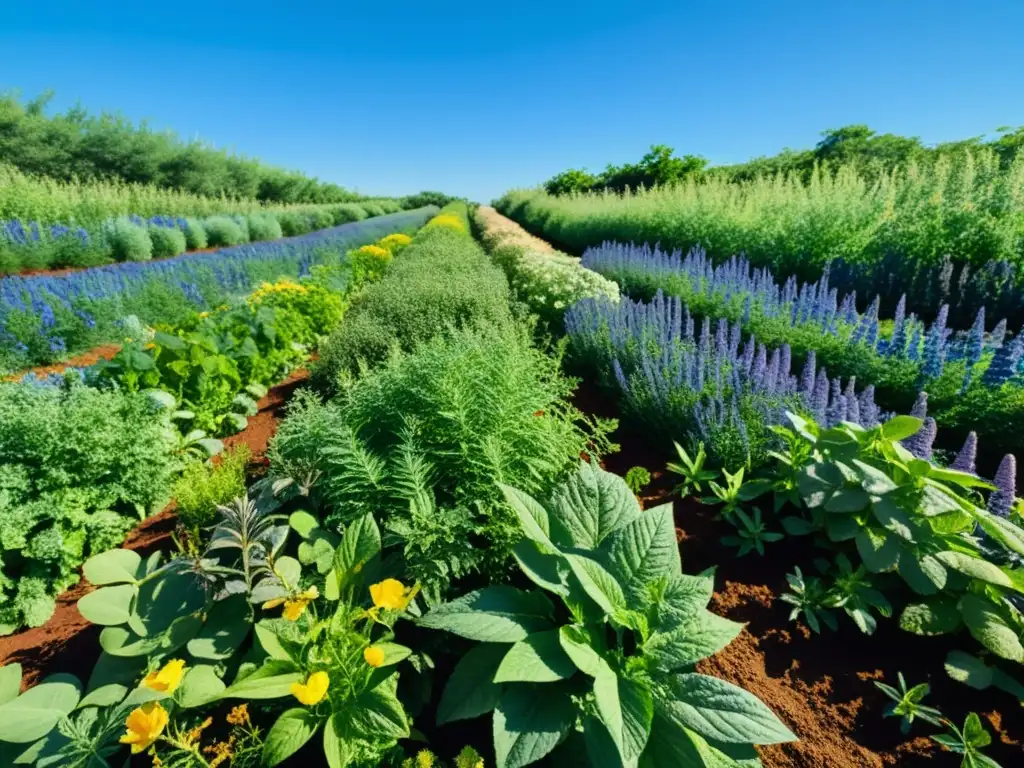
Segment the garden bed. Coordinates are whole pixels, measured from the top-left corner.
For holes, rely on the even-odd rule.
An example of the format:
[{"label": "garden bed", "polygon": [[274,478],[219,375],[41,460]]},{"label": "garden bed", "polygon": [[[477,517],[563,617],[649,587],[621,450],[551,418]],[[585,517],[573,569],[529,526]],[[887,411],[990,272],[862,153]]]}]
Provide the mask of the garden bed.
[{"label": "garden bed", "polygon": [[[898,718],[882,719],[889,700],[872,684],[876,679],[892,683],[901,671],[911,685],[928,681],[932,691],[925,703],[938,707],[958,725],[969,712],[977,712],[994,739],[986,753],[1003,766],[1019,765],[1024,758],[1024,746],[1011,735],[1024,733],[1024,713],[1005,693],[974,690],[947,677],[942,668],[947,652],[965,646],[961,636],[920,637],[900,630],[895,619],[881,620],[875,635],[864,635],[843,615],[838,632],[812,633],[804,624],[788,621],[789,607],[778,598],[788,587],[785,576],[795,565],[809,571],[814,556],[806,540],[791,537],[767,546],[766,555],[735,558],[735,550],[719,543],[722,536],[735,533],[734,527],[715,519],[716,508],[673,494],[674,477],[665,473],[666,454],[650,443],[649,437],[621,428],[612,436],[623,448],[604,462],[606,469],[622,476],[634,465],[648,468],[653,479],[641,498],[645,509],[672,501],[684,572],[690,574],[716,567],[716,591],[709,608],[748,627],[726,649],[700,663],[697,670],[736,683],[768,704],[798,736],[800,741],[759,748],[765,768],[879,768],[883,766],[958,765],[958,756],[942,751],[927,735],[939,731],[918,720],[908,737],[901,737]],[[618,415],[613,404],[586,382],[577,393],[578,408],[604,418]]]},{"label": "garden bed", "polygon": [[[72,673],[84,680],[89,678],[99,646],[97,641],[101,627],[93,625],[81,616],[76,607],[76,602],[93,588],[84,578],[79,583],[59,597],[54,615],[42,626],[28,629],[7,637],[0,637],[0,666],[16,662],[23,666],[23,689],[32,686],[48,675],[58,673]],[[286,404],[292,394],[308,377],[307,369],[300,369],[272,388],[258,403],[259,412],[249,419],[246,429],[225,439],[225,447],[245,444],[252,453],[251,468],[255,471],[262,470],[263,456],[281,418]],[[169,547],[176,522],[173,500],[162,512],[143,521],[128,534],[123,546],[144,555]]]}]

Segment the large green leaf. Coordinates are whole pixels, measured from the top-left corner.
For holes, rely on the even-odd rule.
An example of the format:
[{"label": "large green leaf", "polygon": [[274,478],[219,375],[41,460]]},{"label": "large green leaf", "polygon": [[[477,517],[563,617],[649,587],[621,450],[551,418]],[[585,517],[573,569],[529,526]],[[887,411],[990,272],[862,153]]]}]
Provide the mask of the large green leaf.
[{"label": "large green leaf", "polygon": [[523,573],[532,581],[542,588],[562,596],[567,596],[569,591],[566,581],[569,571],[568,565],[564,557],[559,554],[551,554],[542,552],[539,545],[533,541],[525,539],[514,545],[512,552]]},{"label": "large green leaf", "polygon": [[292,684],[301,682],[303,678],[293,663],[279,660],[267,660],[261,667],[242,679],[235,682],[221,694],[221,698],[270,699],[291,695],[291,688]]},{"label": "large green leaf", "polygon": [[330,717],[325,725],[323,742],[328,768],[346,768],[355,756],[353,749],[345,734],[337,732],[335,726],[335,718]]},{"label": "large green leaf", "polygon": [[381,538],[379,529],[372,513],[367,513],[347,526],[341,543],[336,550],[334,566],[340,572],[343,584],[352,582],[369,562],[381,552]]},{"label": "large green leaf", "polygon": [[559,640],[562,648],[578,669],[582,672],[592,677],[596,676],[602,664],[602,659],[592,646],[586,630],[578,626],[564,626],[559,629]]},{"label": "large green leaf", "polygon": [[668,503],[643,512],[629,523],[613,531],[606,539],[602,547],[607,552],[613,573],[631,600],[640,600],[646,594],[648,585],[657,578],[671,576],[682,571],[672,513],[672,504]]},{"label": "large green leaf", "polygon": [[905,540],[914,541],[913,530],[909,514],[891,497],[883,497],[872,504],[872,513],[880,525],[887,531]]},{"label": "large green leaf", "polygon": [[997,566],[983,558],[956,551],[948,550],[936,553],[935,558],[950,568],[971,578],[977,579],[998,586],[1017,589],[1012,579]]},{"label": "large green leaf", "polygon": [[115,586],[103,587],[87,594],[78,600],[77,609],[82,616],[92,623],[102,626],[116,626],[124,624],[130,619],[132,601],[137,591],[135,584],[119,584]]},{"label": "large green leaf", "polygon": [[948,572],[940,560],[931,554],[919,555],[904,548],[901,553],[898,568],[898,572],[907,584],[918,594],[927,596],[936,594],[944,588],[948,579]]},{"label": "large green leaf", "polygon": [[549,549],[553,547],[550,537],[550,523],[548,514],[542,505],[526,493],[505,484],[498,483],[504,495],[507,502],[516,513],[525,534],[529,539]]},{"label": "large green leaf", "polygon": [[493,736],[498,768],[519,768],[536,762],[551,752],[569,732],[576,720],[576,710],[568,691],[557,684],[519,684],[506,687],[500,699],[493,716]]},{"label": "large green leaf", "polygon": [[712,744],[695,732],[682,726],[655,707],[650,737],[639,762],[639,768],[664,768],[668,766],[675,768],[762,768],[757,751],[752,746],[732,744]]},{"label": "large green leaf", "polygon": [[666,680],[666,684],[655,700],[655,709],[680,727],[689,728],[708,739],[725,743],[752,744],[768,744],[792,741],[796,738],[764,703],[745,690],[717,678],[694,673],[673,675]]},{"label": "large green leaf", "polygon": [[60,719],[75,709],[81,697],[81,686],[78,680],[71,675],[60,674],[49,677],[16,698],[0,706],[0,741],[22,744],[33,742],[41,738],[54,728]]},{"label": "large green leaf", "polygon": [[508,651],[498,668],[493,679],[495,683],[526,682],[552,682],[572,676],[577,670],[573,662],[563,649],[559,640],[560,629],[553,629],[532,634],[513,645]]},{"label": "large green leaf", "polygon": [[410,733],[410,724],[403,706],[397,696],[398,674],[391,674],[376,685],[348,701],[342,709],[334,711],[334,725],[336,733],[343,734],[371,741],[383,738],[407,738]]},{"label": "large green leaf", "polygon": [[659,671],[668,672],[695,664],[700,660],[709,657],[728,645],[742,630],[744,625],[724,618],[702,609],[670,632],[655,632],[643,646],[643,654]]},{"label": "large green leaf", "polygon": [[1000,657],[1019,662],[1024,662],[1024,647],[1019,636],[999,612],[996,607],[982,597],[969,593],[961,596],[959,604],[961,615],[972,636],[988,649]]},{"label": "large green leaf", "polygon": [[619,675],[602,659],[594,679],[593,690],[598,715],[619,758],[619,765],[634,765],[645,747],[650,731],[654,708],[652,693],[648,685]]},{"label": "large green leaf", "polygon": [[883,531],[864,527],[857,535],[855,541],[858,552],[866,568],[870,571],[876,573],[890,570],[899,564],[901,549],[901,538]]},{"label": "large green leaf", "polygon": [[102,649],[112,656],[126,657],[145,656],[158,652],[169,654],[183,646],[199,632],[203,625],[201,617],[194,615],[182,615],[172,622],[164,632],[143,637],[139,637],[123,627],[107,627],[100,633],[100,644]]},{"label": "large green leaf", "polygon": [[714,590],[714,580],[710,572],[694,576],[680,573],[675,574],[667,581],[664,591],[660,593],[655,612],[656,618],[652,625],[653,630],[668,631],[688,621],[694,616],[706,608],[710,601]]},{"label": "large green leaf", "polygon": [[639,504],[623,479],[592,464],[581,462],[579,471],[567,481],[554,490],[548,508],[551,538],[558,548],[574,547],[595,550],[611,532],[628,523],[640,514]]},{"label": "large green leaf", "polygon": [[309,710],[302,708],[293,708],[285,711],[278,718],[265,736],[262,756],[263,766],[276,766],[299,750],[316,733],[321,720]]},{"label": "large green leaf", "polygon": [[918,432],[924,422],[920,419],[912,416],[904,415],[900,415],[894,417],[882,425],[882,435],[889,440],[896,441],[900,441]]},{"label": "large green leaf", "polygon": [[624,759],[623,730],[623,716],[618,687],[618,675],[605,660],[601,658],[593,683],[593,690],[597,711],[602,721],[605,725],[618,752]]},{"label": "large green leaf", "polygon": [[500,696],[502,687],[493,682],[495,673],[508,651],[509,646],[504,644],[485,643],[475,647],[461,658],[448,680],[437,708],[437,724],[441,725],[452,721],[477,717],[494,709]]},{"label": "large green leaf", "polygon": [[929,636],[952,633],[961,627],[962,623],[956,599],[951,597],[938,596],[918,603],[907,605],[901,614],[899,622],[901,629],[918,635]]},{"label": "large green leaf", "polygon": [[991,537],[998,541],[1009,550],[1024,556],[1024,529],[1009,521],[980,509],[976,509],[974,513],[981,528]]},{"label": "large green leaf", "polygon": [[0,667],[0,706],[16,698],[19,694],[22,675],[22,668],[20,663],[15,662]]},{"label": "large green leaf", "polygon": [[182,708],[190,708],[204,705],[220,698],[224,694],[226,687],[222,679],[217,675],[216,670],[212,665],[200,664],[188,668],[179,686],[174,692],[174,698]]},{"label": "large green leaf", "polygon": [[581,553],[566,553],[565,557],[576,579],[587,596],[607,615],[611,615],[627,607],[626,599],[621,586],[613,575],[597,560],[588,554]]},{"label": "large green leaf", "polygon": [[548,598],[539,592],[525,592],[505,585],[496,585],[472,592],[451,602],[440,605],[419,620],[419,624],[428,628],[444,630],[479,642],[517,642],[524,639],[530,634],[552,628],[553,607]]},{"label": "large green leaf", "polygon": [[102,585],[122,583],[135,583],[142,559],[140,555],[134,551],[125,549],[113,549],[89,558],[83,565],[83,574],[93,584],[98,586]]},{"label": "large green leaf", "polygon": [[187,649],[196,658],[207,660],[223,660],[231,657],[249,634],[252,627],[252,612],[247,597],[241,593],[216,603],[212,607],[205,623],[199,634],[188,642]]}]

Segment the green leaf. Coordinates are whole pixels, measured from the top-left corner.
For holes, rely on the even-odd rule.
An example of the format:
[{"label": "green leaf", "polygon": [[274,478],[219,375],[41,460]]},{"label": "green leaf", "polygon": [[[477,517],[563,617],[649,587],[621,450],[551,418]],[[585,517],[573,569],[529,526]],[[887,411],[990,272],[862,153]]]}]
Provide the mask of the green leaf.
[{"label": "green leaf", "polygon": [[745,625],[720,617],[703,609],[670,632],[655,632],[643,646],[643,654],[658,671],[668,672],[695,664],[699,661],[712,655],[728,645],[742,630]]},{"label": "green leaf", "polygon": [[968,593],[961,596],[959,604],[961,615],[972,636],[988,649],[1000,657],[1019,662],[1024,661],[1024,646],[1014,630],[990,602],[976,595]]},{"label": "green leaf", "polygon": [[382,668],[388,667],[401,662],[407,658],[412,654],[412,649],[403,645],[391,642],[378,642],[373,644],[373,647],[384,652],[384,659],[380,666]]},{"label": "green leaf", "polygon": [[992,684],[993,678],[993,669],[989,667],[982,661],[975,656],[955,649],[948,654],[944,665],[947,675],[951,678],[978,690],[984,690]]},{"label": "green leaf", "polygon": [[983,726],[977,713],[971,712],[967,717],[964,725],[963,732],[966,741],[973,746],[977,748],[982,748],[991,744],[991,736]]},{"label": "green leaf", "polygon": [[548,598],[539,592],[525,592],[505,585],[496,585],[472,592],[451,602],[440,605],[421,618],[418,623],[429,628],[447,631],[469,639],[484,642],[504,642],[513,643],[524,639],[530,634],[552,628],[553,607]]},{"label": "green leaf", "polygon": [[974,513],[981,528],[990,536],[998,541],[1008,549],[1020,555],[1024,555],[1024,530],[1010,521],[977,508]]},{"label": "green leaf", "polygon": [[542,552],[538,544],[528,539],[524,539],[514,546],[512,552],[523,573],[538,586],[563,597],[569,595],[569,591],[566,581],[569,571],[568,566],[562,554],[549,554]]},{"label": "green leaf", "polygon": [[494,675],[508,651],[509,646],[502,644],[485,643],[475,647],[462,657],[454,669],[446,685],[437,708],[437,724],[440,725],[457,720],[474,718],[493,710],[499,699],[503,687],[493,682]]},{"label": "green leaf", "polygon": [[977,579],[993,585],[1015,589],[1014,581],[997,566],[982,558],[951,550],[936,553],[935,558],[950,568],[971,578]]},{"label": "green leaf", "polygon": [[576,720],[576,710],[566,690],[557,685],[547,684],[540,685],[525,684],[510,686],[503,693],[494,712],[493,723],[493,736],[498,768],[519,768],[536,762],[551,752],[569,732]]},{"label": "green leaf", "polygon": [[213,605],[202,629],[199,634],[188,642],[187,647],[190,654],[199,659],[210,660],[223,660],[231,657],[249,634],[252,627],[252,613],[247,597],[240,594],[228,598]]},{"label": "green leaf", "polygon": [[251,674],[241,680],[234,683],[223,692],[220,698],[271,699],[291,695],[291,684],[302,682],[303,677],[292,662],[274,660],[264,661],[262,666]]},{"label": "green leaf", "polygon": [[830,497],[824,506],[825,512],[836,513],[848,513],[857,512],[866,508],[871,502],[870,496],[865,492],[859,488],[843,488]]},{"label": "green leaf", "polygon": [[278,558],[274,562],[274,571],[280,578],[288,588],[294,590],[299,586],[301,579],[301,563],[297,560],[289,556],[283,556]]},{"label": "green leaf", "polygon": [[263,764],[267,766],[276,766],[295,753],[316,733],[320,722],[319,718],[307,709],[293,708],[287,710],[280,715],[265,737],[262,756]]},{"label": "green leaf", "polygon": [[392,674],[373,687],[362,692],[353,699],[346,701],[342,709],[336,711],[334,717],[335,731],[346,736],[372,741],[383,739],[397,739],[409,737],[410,731],[409,722],[403,706],[397,697],[398,674]]},{"label": "green leaf", "polygon": [[586,632],[582,627],[574,626],[564,626],[559,629],[559,641],[563,650],[579,670],[585,674],[594,677],[600,668],[603,660],[592,646]]},{"label": "green leaf", "polygon": [[847,541],[856,538],[864,528],[864,527],[855,516],[837,515],[828,515],[825,519],[825,525],[826,533],[830,541],[835,542]]},{"label": "green leaf", "polygon": [[910,517],[900,505],[890,497],[884,497],[874,502],[872,506],[872,512],[875,518],[884,529],[908,541],[913,541],[913,532]]},{"label": "green leaf", "polygon": [[609,534],[601,548],[607,552],[613,573],[631,600],[640,600],[645,593],[647,585],[660,577],[673,575],[682,571],[672,512],[672,504],[668,503],[643,512],[632,521]]},{"label": "green leaf", "polygon": [[379,529],[372,513],[367,513],[362,517],[355,520],[348,526],[336,552],[334,564],[342,577],[342,584],[352,583],[366,566],[381,553],[381,538]]},{"label": "green leaf", "polygon": [[950,483],[967,488],[976,488],[991,489],[995,487],[992,484],[985,480],[974,475],[948,468],[937,467],[933,464],[928,476],[933,480],[945,483]]},{"label": "green leaf", "polygon": [[550,539],[550,522],[547,512],[542,505],[526,493],[505,484],[498,483],[508,504],[516,513],[525,534],[529,539],[538,544],[549,549],[555,548]]},{"label": "green leaf", "polygon": [[613,615],[618,611],[626,608],[626,599],[621,587],[612,574],[599,562],[588,555],[573,553],[566,553],[566,559],[574,575],[584,591],[605,614]]},{"label": "green leaf", "polygon": [[934,517],[962,511],[962,505],[939,486],[932,484],[926,484],[923,490],[918,510],[921,514],[927,517]]},{"label": "green leaf", "polygon": [[854,459],[851,464],[859,479],[864,490],[871,495],[880,496],[896,490],[898,486],[884,471],[858,459]]},{"label": "green leaf", "polygon": [[714,586],[713,577],[708,573],[694,576],[678,573],[670,578],[665,589],[656,606],[657,620],[652,623],[652,628],[661,631],[668,631],[688,621],[695,615],[706,608],[713,596]]},{"label": "green leaf", "polygon": [[948,579],[948,573],[944,565],[933,555],[919,556],[905,548],[901,553],[898,568],[899,574],[910,587],[917,593],[921,595],[935,595],[944,588]]},{"label": "green leaf", "polygon": [[288,661],[292,660],[292,656],[285,647],[272,625],[268,624],[266,620],[262,620],[254,625],[254,630],[260,646],[271,659]]},{"label": "green leaf", "polygon": [[687,727],[709,739],[726,743],[755,744],[771,744],[792,741],[796,738],[763,702],[743,689],[716,678],[694,673],[673,675],[668,679],[664,691],[655,701],[655,708],[680,727]]},{"label": "green leaf", "polygon": [[77,607],[80,614],[90,622],[102,626],[117,626],[127,623],[131,615],[131,606],[137,590],[134,584],[122,584],[115,586],[103,587],[87,594],[78,600]]},{"label": "green leaf", "polygon": [[86,707],[105,707],[112,706],[119,703],[124,699],[128,692],[127,686],[115,683],[112,683],[98,688],[92,691],[82,698],[75,709],[82,709]]},{"label": "green leaf", "polygon": [[618,675],[605,660],[601,658],[593,683],[593,690],[597,711],[609,734],[619,754],[624,757],[623,732],[623,716],[618,687]]},{"label": "green leaf", "polygon": [[680,725],[662,712],[656,706],[649,740],[639,762],[640,768],[663,768],[668,765],[674,768],[762,768],[757,751],[752,746],[731,744],[711,744],[697,733]]},{"label": "green leaf", "polygon": [[0,706],[0,740],[18,744],[26,744],[40,739],[52,730],[60,719],[75,709],[80,699],[81,683],[71,675],[57,674],[49,677],[16,698]]},{"label": "green leaf", "polygon": [[647,683],[618,676],[618,689],[623,721],[623,756],[627,762],[636,760],[644,750],[651,730],[654,710],[653,694]]},{"label": "green leaf", "polygon": [[19,695],[22,676],[22,668],[20,663],[14,662],[0,667],[0,706],[14,699]]},{"label": "green leaf", "polygon": [[299,510],[291,514],[288,520],[289,526],[299,534],[301,538],[308,539],[312,531],[320,527],[318,519],[306,511]]},{"label": "green leaf", "polygon": [[960,628],[962,623],[956,599],[947,597],[935,597],[921,602],[908,605],[903,611],[899,620],[900,627],[905,631],[924,636],[932,636],[951,633]]},{"label": "green leaf", "polygon": [[183,615],[174,620],[166,631],[140,638],[122,627],[107,627],[101,632],[100,639],[101,648],[110,655],[122,657],[147,656],[156,652],[168,654],[183,646],[201,630],[203,624],[200,616],[190,615]]},{"label": "green leaf", "polygon": [[575,547],[595,550],[611,532],[628,523],[641,514],[638,502],[622,478],[582,461],[578,472],[553,492],[548,508],[551,539],[558,548]]},{"label": "green leaf", "polygon": [[553,629],[532,634],[523,640],[516,643],[508,651],[498,668],[493,679],[495,683],[520,682],[552,682],[572,676],[576,671],[576,667],[561,646],[559,639],[560,630]]},{"label": "green leaf", "polygon": [[901,547],[899,538],[882,531],[868,528],[863,528],[855,540],[858,552],[866,568],[870,571],[876,573],[890,570],[898,564],[900,557]]},{"label": "green leaf", "polygon": [[139,567],[142,561],[141,555],[131,550],[123,549],[114,549],[91,557],[83,564],[83,573],[90,583],[98,586],[119,583],[135,583]]},{"label": "green leaf", "polygon": [[199,664],[188,668],[179,686],[174,692],[174,698],[182,708],[191,708],[204,705],[217,700],[223,696],[226,690],[225,682],[218,676],[214,666],[206,664]]},{"label": "green leaf", "polygon": [[346,739],[335,730],[334,718],[330,717],[327,722],[324,731],[324,751],[327,762],[329,768],[346,768],[354,758],[354,753]]},{"label": "green leaf", "polygon": [[923,420],[907,415],[901,415],[893,418],[883,424],[881,428],[882,434],[886,439],[894,441],[900,441],[918,432],[923,424]]}]

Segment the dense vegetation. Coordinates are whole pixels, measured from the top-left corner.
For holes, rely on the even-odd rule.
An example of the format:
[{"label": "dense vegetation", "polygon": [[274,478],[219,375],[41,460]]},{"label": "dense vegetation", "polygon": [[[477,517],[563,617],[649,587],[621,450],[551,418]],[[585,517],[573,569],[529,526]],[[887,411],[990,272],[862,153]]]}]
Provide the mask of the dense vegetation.
[{"label": "dense vegetation", "polygon": [[117,114],[90,115],[82,106],[75,106],[62,113],[48,115],[45,110],[53,94],[49,92],[23,102],[13,95],[0,96],[0,159],[25,173],[65,181],[103,181],[150,185],[208,197],[244,198],[275,203],[339,203],[357,200],[361,197],[335,184],[322,182],[301,173],[271,167],[257,160],[231,154],[197,141],[186,142],[171,131],[154,131],[146,122],[137,125]]}]

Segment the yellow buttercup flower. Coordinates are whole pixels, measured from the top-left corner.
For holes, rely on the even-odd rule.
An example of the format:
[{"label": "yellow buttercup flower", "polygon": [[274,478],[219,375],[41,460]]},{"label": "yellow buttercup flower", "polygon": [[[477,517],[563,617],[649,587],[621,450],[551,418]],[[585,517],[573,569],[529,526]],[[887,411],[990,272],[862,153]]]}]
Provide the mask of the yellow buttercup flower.
[{"label": "yellow buttercup flower", "polygon": [[149,702],[130,712],[125,722],[127,733],[119,739],[120,743],[130,745],[132,754],[137,754],[145,750],[154,743],[167,725],[169,719],[168,714],[159,702]]},{"label": "yellow buttercup flower", "polygon": [[177,688],[184,674],[185,664],[184,660],[178,659],[172,659],[163,668],[151,672],[144,678],[143,685],[155,691],[171,693]]},{"label": "yellow buttercup flower", "polygon": [[384,663],[385,657],[385,653],[381,648],[374,646],[370,646],[364,649],[363,654],[364,659],[367,664],[372,667],[379,667]]},{"label": "yellow buttercup flower", "polygon": [[383,247],[376,245],[365,245],[357,249],[357,253],[373,256],[382,259],[388,259],[391,255],[390,251]]},{"label": "yellow buttercup flower", "polygon": [[376,584],[371,585],[369,589],[375,608],[381,608],[393,610],[404,610],[418,591],[418,586],[408,589],[397,579],[390,578]]},{"label": "yellow buttercup flower", "polygon": [[319,671],[312,674],[305,683],[293,683],[290,687],[290,691],[303,705],[310,706],[314,705],[321,701],[325,696],[329,686],[329,677],[327,673],[323,671]]},{"label": "yellow buttercup flower", "polygon": [[262,608],[268,610],[283,605],[284,609],[282,613],[282,617],[290,621],[296,621],[305,611],[309,603],[319,597],[319,593],[318,588],[314,585],[296,596],[285,598],[276,598],[263,603]]}]

